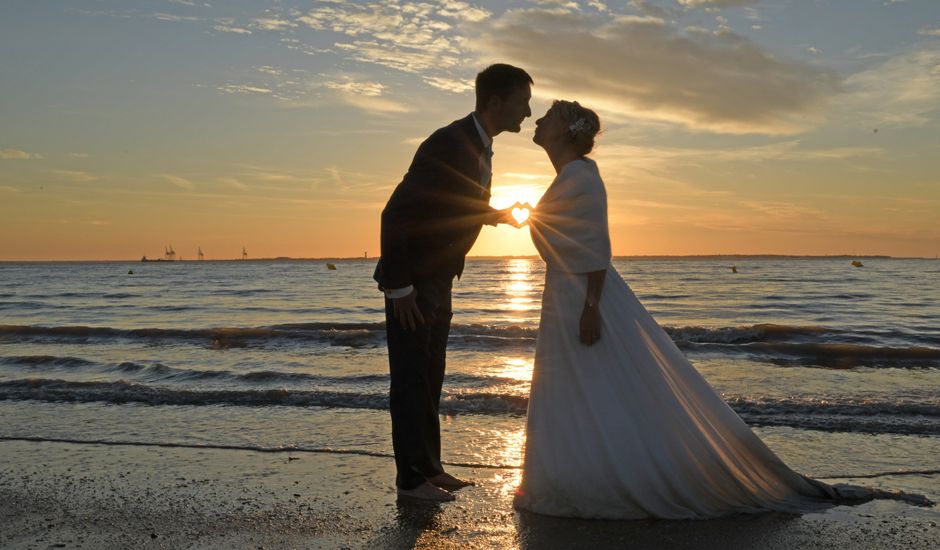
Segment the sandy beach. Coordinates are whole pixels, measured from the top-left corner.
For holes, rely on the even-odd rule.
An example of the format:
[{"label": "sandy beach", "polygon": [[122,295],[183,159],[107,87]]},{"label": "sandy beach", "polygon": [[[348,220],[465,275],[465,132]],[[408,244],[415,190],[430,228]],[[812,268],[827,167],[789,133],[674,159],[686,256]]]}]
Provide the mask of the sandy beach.
[{"label": "sandy beach", "polygon": [[392,486],[393,462],[385,457],[288,452],[270,453],[234,450],[115,446],[6,440],[2,444],[0,474],[0,545],[4,548],[472,548],[723,548],[792,549],[796,548],[925,549],[940,546],[940,511],[883,500],[796,517],[773,514],[706,521],[644,521],[624,522],[568,520],[516,513],[509,504],[517,470],[452,468],[453,473],[475,479],[479,485],[460,492],[457,503],[422,507],[398,505]]}]

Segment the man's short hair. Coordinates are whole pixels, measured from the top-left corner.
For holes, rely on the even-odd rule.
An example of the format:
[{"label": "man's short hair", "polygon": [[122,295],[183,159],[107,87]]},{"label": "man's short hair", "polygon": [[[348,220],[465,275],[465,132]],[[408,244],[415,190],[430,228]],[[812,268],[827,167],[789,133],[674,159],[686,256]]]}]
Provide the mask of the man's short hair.
[{"label": "man's short hair", "polygon": [[505,64],[494,64],[481,71],[476,77],[475,85],[476,97],[476,109],[481,110],[487,105],[491,97],[495,96],[505,98],[518,88],[535,83],[527,72],[520,68]]}]

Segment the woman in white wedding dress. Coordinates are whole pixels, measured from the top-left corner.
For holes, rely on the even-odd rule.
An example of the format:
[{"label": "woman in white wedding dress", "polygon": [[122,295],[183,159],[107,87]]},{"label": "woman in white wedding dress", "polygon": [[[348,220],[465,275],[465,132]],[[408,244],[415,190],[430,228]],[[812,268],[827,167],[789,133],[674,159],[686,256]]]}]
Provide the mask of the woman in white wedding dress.
[{"label": "woman in white wedding dress", "polygon": [[534,141],[546,150],[558,174],[533,211],[529,222],[533,240],[547,267],[528,413],[523,477],[514,502],[515,507],[552,516],[622,519],[655,518],[694,519],[757,511],[803,512],[840,502],[865,501],[875,497],[898,498],[898,494],[845,485],[831,486],[793,472],[764,444],[706,382],[646,310],[612,265],[608,231],[606,192],[596,164],[584,156],[591,151],[600,125],[596,114],[574,102],[557,101],[537,123]]}]

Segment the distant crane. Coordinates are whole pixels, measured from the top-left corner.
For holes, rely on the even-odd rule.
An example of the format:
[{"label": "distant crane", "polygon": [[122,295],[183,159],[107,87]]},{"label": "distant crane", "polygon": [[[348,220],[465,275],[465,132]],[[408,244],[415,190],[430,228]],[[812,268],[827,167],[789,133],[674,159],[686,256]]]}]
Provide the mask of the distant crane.
[{"label": "distant crane", "polygon": [[167,261],[174,261],[176,260],[176,256],[175,249],[174,251],[172,245],[167,246],[169,247],[165,247],[165,252],[164,259]]},{"label": "distant crane", "polygon": [[197,247],[198,251],[197,256],[198,260],[204,260],[204,254],[200,247]]},{"label": "distant crane", "polygon": [[247,260],[248,257],[247,252],[243,244],[242,256],[241,259],[243,260]]}]

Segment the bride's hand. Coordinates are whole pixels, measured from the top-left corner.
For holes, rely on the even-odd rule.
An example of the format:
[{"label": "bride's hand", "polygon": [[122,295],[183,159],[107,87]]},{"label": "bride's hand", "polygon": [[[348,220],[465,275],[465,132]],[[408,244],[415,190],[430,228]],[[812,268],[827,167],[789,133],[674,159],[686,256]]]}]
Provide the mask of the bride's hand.
[{"label": "bride's hand", "polygon": [[592,345],[600,339],[600,316],[596,306],[591,306],[586,304],[583,310],[580,321],[580,342],[588,346]]}]

